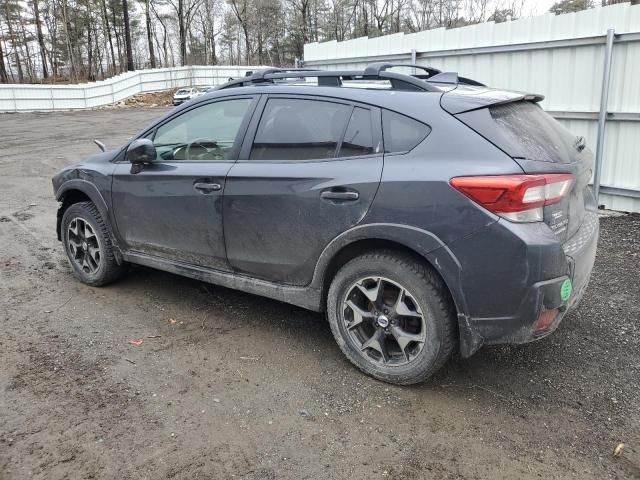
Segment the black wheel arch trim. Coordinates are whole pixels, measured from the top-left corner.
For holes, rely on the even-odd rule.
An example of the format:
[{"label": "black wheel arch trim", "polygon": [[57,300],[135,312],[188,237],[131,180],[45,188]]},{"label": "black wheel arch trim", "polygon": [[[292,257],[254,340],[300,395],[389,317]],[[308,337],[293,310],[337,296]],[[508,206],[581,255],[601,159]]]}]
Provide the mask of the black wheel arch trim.
[{"label": "black wheel arch trim", "polygon": [[[73,192],[79,192],[87,196],[91,202],[95,205],[103,219],[110,235],[112,243],[116,248],[114,250],[118,264],[122,262],[122,257],[118,243],[118,238],[113,230],[109,207],[103,196],[99,190],[93,183],[79,179],[71,179],[64,182],[54,194],[58,202],[64,202],[65,196]],[[62,241],[61,223],[64,212],[68,206],[63,204],[58,208],[56,229],[58,240]]]},{"label": "black wheel arch trim", "polygon": [[325,287],[325,275],[334,258],[346,247],[362,240],[376,240],[391,241],[401,245],[414,252],[426,260],[442,278],[452,297],[457,312],[460,340],[460,350],[463,357],[471,356],[482,344],[482,339],[478,339],[470,324],[467,305],[461,286],[460,278],[462,267],[452,251],[433,233],[422,229],[405,225],[389,223],[376,223],[356,226],[344,232],[329,243],[319,257],[310,286],[314,291],[323,291]]}]

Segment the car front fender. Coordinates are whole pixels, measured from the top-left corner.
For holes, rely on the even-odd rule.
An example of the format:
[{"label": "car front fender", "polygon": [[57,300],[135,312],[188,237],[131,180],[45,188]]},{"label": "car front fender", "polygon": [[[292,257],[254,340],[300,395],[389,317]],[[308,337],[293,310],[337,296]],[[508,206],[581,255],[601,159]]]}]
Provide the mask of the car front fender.
[{"label": "car front fender", "polygon": [[77,192],[86,196],[95,205],[103,219],[104,219],[110,234],[113,242],[115,239],[111,226],[110,212],[107,203],[99,189],[91,182],[78,178],[73,178],[65,181],[58,187],[55,193],[55,197],[57,201],[62,203],[58,210],[56,231],[57,231],[58,240],[61,240],[61,225],[62,217],[66,209],[70,204],[64,200]]}]

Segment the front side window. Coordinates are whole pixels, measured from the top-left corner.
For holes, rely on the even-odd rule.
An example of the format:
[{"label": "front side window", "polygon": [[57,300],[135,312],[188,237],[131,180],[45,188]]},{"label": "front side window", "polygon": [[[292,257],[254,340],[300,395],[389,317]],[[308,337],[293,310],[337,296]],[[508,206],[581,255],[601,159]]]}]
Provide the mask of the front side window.
[{"label": "front side window", "polygon": [[256,160],[300,160],[334,158],[339,142],[343,135],[352,110],[352,106],[329,102],[313,100],[273,98],[267,102],[258,127],[251,151],[250,158]]},{"label": "front side window", "polygon": [[224,100],[204,105],[191,110],[170,121],[158,128],[153,141],[157,151],[157,160],[173,161],[178,160],[194,160],[217,161],[229,160],[236,136],[252,101],[250,98]]}]

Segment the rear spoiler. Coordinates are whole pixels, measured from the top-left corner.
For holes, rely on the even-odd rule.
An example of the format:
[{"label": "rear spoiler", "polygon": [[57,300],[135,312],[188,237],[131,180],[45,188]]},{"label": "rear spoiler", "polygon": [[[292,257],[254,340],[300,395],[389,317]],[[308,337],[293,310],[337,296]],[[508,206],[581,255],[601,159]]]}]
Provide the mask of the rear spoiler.
[{"label": "rear spoiler", "polygon": [[451,90],[442,95],[441,102],[442,108],[449,113],[454,115],[465,112],[497,105],[521,101],[528,101],[534,103],[540,102],[545,99],[544,95],[487,88],[458,84],[457,88]]},{"label": "rear spoiler", "polygon": [[428,79],[429,83],[436,83],[454,85],[458,85],[460,84],[476,86],[485,87],[486,85],[472,79],[467,78],[459,76],[457,72],[442,72],[433,76]]}]

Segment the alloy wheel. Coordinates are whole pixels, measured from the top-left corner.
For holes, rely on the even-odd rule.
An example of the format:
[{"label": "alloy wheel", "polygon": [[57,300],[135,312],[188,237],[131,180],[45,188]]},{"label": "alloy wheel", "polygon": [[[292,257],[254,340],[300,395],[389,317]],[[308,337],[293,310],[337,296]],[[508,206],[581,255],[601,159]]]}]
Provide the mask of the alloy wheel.
[{"label": "alloy wheel", "polygon": [[398,366],[407,364],[414,360],[421,352],[426,340],[426,324],[424,316],[414,296],[401,284],[382,277],[367,277],[357,281],[349,288],[341,309],[342,320],[351,339],[365,357],[374,362],[386,366]]},{"label": "alloy wheel", "polygon": [[100,247],[97,236],[91,225],[86,221],[79,217],[72,219],[68,226],[67,239],[71,259],[79,269],[89,274],[94,274],[99,269],[102,257]]}]

